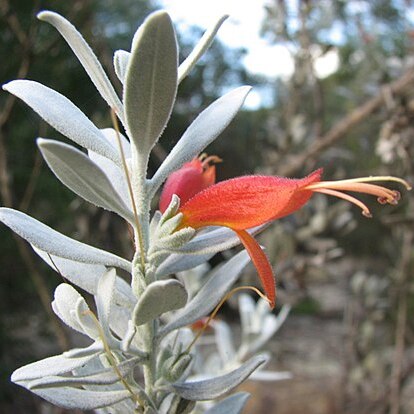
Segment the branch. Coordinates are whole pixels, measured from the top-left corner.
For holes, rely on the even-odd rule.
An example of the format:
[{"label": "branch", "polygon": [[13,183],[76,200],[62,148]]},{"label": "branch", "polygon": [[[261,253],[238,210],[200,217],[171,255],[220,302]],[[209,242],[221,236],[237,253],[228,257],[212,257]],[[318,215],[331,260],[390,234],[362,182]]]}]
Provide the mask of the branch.
[{"label": "branch", "polygon": [[278,174],[285,176],[290,176],[302,168],[304,164],[311,161],[315,161],[322,152],[333,145],[342,138],[353,128],[381,107],[387,100],[388,93],[395,94],[400,94],[406,92],[408,86],[414,82],[414,68],[410,68],[406,73],[396,80],[388,84],[383,86],[378,94],[351,112],[337,123],[324,135],[319,137],[307,148],[302,151],[302,153],[288,157],[287,161],[278,168]]}]

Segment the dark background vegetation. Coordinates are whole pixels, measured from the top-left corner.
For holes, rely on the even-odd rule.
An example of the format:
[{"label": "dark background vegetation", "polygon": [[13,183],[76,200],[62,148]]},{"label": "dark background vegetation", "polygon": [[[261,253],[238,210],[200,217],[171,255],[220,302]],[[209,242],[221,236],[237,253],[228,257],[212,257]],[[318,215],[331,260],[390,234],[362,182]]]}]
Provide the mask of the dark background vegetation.
[{"label": "dark background vegetation", "polygon": [[[414,49],[413,6],[410,1],[268,0],[262,33],[269,43],[288,46],[295,63],[293,76],[275,81],[251,76],[242,66],[243,50],[231,50],[217,40],[188,79],[181,84],[175,113],[150,162],[152,173],[198,112],[228,89],[246,83],[265,87],[273,97],[272,106],[242,112],[208,151],[226,160],[218,168],[219,179],[255,172],[301,176],[322,165],[327,179],[372,175],[399,175],[413,182],[414,134]],[[288,413],[414,413],[414,302],[413,261],[414,215],[412,195],[406,193],[398,206],[377,207],[372,199],[374,220],[363,219],[357,209],[335,200],[317,197],[296,215],[274,224],[261,236],[280,280],[279,303],[292,303],[294,312],[270,346],[274,353],[273,368],[291,370],[295,376],[292,381],[267,385],[250,383],[246,387],[255,393],[247,412]],[[132,35],[147,14],[160,6],[151,0],[100,0],[46,1],[0,0],[0,83],[19,78],[34,79],[65,94],[100,127],[110,127],[109,111],[68,46],[52,27],[35,19],[37,11],[48,8],[64,15],[81,31],[104,65],[117,89],[121,90],[112,68],[112,52],[118,48],[129,49]],[[37,136],[58,138],[58,134],[21,103],[4,92],[0,94],[0,204],[20,209],[64,233],[130,257],[127,229],[116,218],[79,200],[58,182],[42,162],[34,141]],[[14,413],[58,412],[8,381],[11,372],[19,366],[75,345],[76,339],[57,322],[48,305],[54,288],[61,280],[6,228],[1,229],[0,299],[0,411]],[[319,79],[314,69],[314,60],[332,51],[339,53],[339,69],[327,78]],[[180,36],[181,57],[186,56],[203,31],[195,27]],[[334,24],[341,28],[341,40],[333,43],[327,34]]]}]

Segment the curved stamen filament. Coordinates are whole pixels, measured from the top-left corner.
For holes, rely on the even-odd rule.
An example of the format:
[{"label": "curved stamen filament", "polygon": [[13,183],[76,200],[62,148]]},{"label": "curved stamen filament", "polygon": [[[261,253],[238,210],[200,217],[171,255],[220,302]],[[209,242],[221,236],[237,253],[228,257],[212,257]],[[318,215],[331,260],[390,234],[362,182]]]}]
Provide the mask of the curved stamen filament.
[{"label": "curved stamen filament", "polygon": [[193,158],[196,159],[198,158],[199,161],[203,161],[204,159],[208,157],[208,154],[204,152],[205,153],[201,153],[198,157]]},{"label": "curved stamen filament", "polygon": [[412,186],[405,180],[397,177],[391,176],[373,176],[369,177],[364,177],[351,179],[347,179],[338,181],[322,181],[308,186],[309,189],[313,188],[324,187],[324,188],[329,187],[338,183],[345,184],[369,183],[372,182],[396,182],[402,184],[407,190],[411,190]]},{"label": "curved stamen filament", "polygon": [[382,203],[387,202],[391,204],[395,204],[399,198],[399,194],[397,191],[391,190],[387,188],[373,184],[363,183],[349,183],[341,181],[336,182],[323,182],[312,184],[305,188],[309,190],[325,189],[329,189],[343,191],[351,191],[373,195],[378,197],[380,199],[378,201]]},{"label": "curved stamen filament", "polygon": [[203,168],[207,167],[211,164],[214,164],[222,162],[223,160],[219,157],[215,155],[207,156],[207,154],[203,154],[201,155],[206,155],[206,157],[202,159],[199,156],[200,161],[202,161],[202,166]]},{"label": "curved stamen filament", "polygon": [[325,194],[330,195],[343,199],[356,205],[361,208],[362,212],[362,214],[366,217],[370,218],[373,216],[372,215],[369,209],[364,203],[352,196],[342,192],[334,190],[324,188],[318,189],[320,188],[316,189],[313,189],[313,191]]}]

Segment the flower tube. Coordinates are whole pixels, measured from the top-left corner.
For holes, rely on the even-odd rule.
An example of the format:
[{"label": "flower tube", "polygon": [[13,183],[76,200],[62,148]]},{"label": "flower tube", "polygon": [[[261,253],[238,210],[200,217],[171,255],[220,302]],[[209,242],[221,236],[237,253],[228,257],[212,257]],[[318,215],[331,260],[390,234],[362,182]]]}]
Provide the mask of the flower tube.
[{"label": "flower tube", "polygon": [[368,207],[360,200],[346,193],[348,191],[375,195],[380,203],[396,204],[400,198],[400,192],[371,183],[375,181],[398,182],[410,190],[411,186],[404,180],[389,176],[371,177],[334,181],[321,181],[322,169],[318,169],[304,178],[298,179],[292,179],[283,177],[254,175],[238,177],[211,185],[196,194],[183,203],[179,211],[183,216],[180,228],[187,227],[198,229],[208,226],[223,226],[232,229],[238,236],[252,259],[271,307],[275,306],[276,288],[272,268],[265,254],[257,242],[246,230],[289,215],[296,211],[306,204],[315,192],[335,196],[346,200],[360,207],[364,216],[371,217],[371,213]]}]

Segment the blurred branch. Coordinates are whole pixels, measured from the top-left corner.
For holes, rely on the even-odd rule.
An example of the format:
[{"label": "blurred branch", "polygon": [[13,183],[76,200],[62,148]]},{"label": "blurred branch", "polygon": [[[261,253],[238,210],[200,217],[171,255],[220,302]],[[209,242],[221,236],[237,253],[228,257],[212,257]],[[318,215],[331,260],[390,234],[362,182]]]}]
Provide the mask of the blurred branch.
[{"label": "blurred branch", "polygon": [[306,164],[313,164],[322,152],[333,145],[342,138],[353,128],[381,107],[386,102],[388,94],[400,94],[406,92],[408,86],[414,82],[414,68],[410,68],[406,73],[396,80],[382,87],[378,94],[354,110],[338,122],[325,134],[321,136],[313,143],[301,153],[287,158],[287,161],[278,168],[278,174],[285,176],[290,176],[302,168]]},{"label": "blurred branch", "polygon": [[[43,160],[39,151],[36,151],[35,159],[31,174],[30,173],[29,181],[27,185],[23,196],[21,201],[19,205],[19,210],[26,212],[30,205],[40,172],[42,166]],[[43,134],[38,134],[41,136]]]}]

